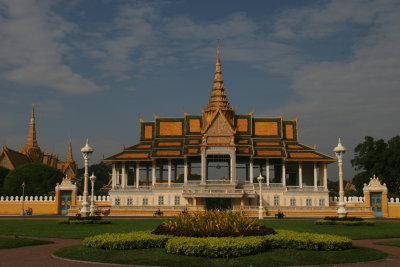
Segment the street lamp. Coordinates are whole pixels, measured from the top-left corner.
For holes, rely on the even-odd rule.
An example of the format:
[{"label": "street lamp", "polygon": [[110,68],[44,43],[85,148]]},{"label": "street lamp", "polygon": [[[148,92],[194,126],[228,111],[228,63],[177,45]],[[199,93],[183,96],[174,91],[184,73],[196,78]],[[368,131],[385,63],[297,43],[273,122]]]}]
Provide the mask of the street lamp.
[{"label": "street lamp", "polygon": [[85,167],[84,180],[84,188],[82,205],[81,214],[82,217],[86,217],[89,215],[90,209],[89,211],[88,194],[88,162],[90,158],[90,157],[94,150],[90,147],[88,143],[88,139],[86,140],[86,144],[81,150],[81,151],[83,155]]},{"label": "street lamp", "polygon": [[341,139],[339,138],[338,144],[334,149],[335,154],[338,160],[339,174],[339,207],[337,212],[339,217],[341,218],[346,216],[347,212],[345,208],[344,198],[343,183],[343,171],[342,167],[343,163],[343,156],[346,151],[346,149],[341,143]]},{"label": "street lamp", "polygon": [[21,215],[24,216],[24,193],[25,185],[25,181],[23,181],[22,186],[22,202],[21,211]]},{"label": "street lamp", "polygon": [[264,219],[263,214],[262,197],[262,182],[264,179],[262,175],[261,176],[261,172],[260,174],[257,178],[257,179],[259,183],[260,192],[259,205],[259,219]]},{"label": "street lamp", "polygon": [[93,172],[91,177],[90,175],[91,187],[91,202],[90,211],[90,215],[92,216],[96,215],[94,213],[95,209],[94,202],[94,185],[96,178],[96,177]]}]

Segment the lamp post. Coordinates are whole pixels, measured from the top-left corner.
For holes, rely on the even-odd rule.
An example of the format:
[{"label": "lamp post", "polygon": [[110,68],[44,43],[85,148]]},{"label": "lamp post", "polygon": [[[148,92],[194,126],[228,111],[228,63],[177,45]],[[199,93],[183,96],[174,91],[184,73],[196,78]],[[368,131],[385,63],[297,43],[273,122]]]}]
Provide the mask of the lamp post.
[{"label": "lamp post", "polygon": [[334,149],[335,154],[338,160],[339,174],[339,207],[337,212],[339,217],[341,218],[346,216],[347,212],[345,208],[344,196],[343,185],[343,166],[342,168],[343,162],[343,156],[346,151],[346,149],[341,143],[341,139],[339,138],[338,144]]},{"label": "lamp post", "polygon": [[89,215],[90,209],[89,211],[88,194],[88,175],[89,177],[88,170],[88,162],[90,158],[90,157],[94,150],[90,147],[88,143],[88,139],[86,140],[86,144],[81,150],[81,151],[83,155],[85,167],[84,180],[84,188],[82,205],[81,214],[82,217],[86,217]]},{"label": "lamp post", "polygon": [[22,196],[21,215],[24,216],[24,193],[25,185],[25,181],[23,181],[22,186]]},{"label": "lamp post", "polygon": [[91,176],[90,175],[91,187],[91,201],[90,212],[90,216],[94,216],[95,214],[94,196],[94,185],[96,178],[96,177],[93,172]]},{"label": "lamp post", "polygon": [[261,172],[260,174],[257,178],[257,179],[259,183],[260,192],[259,205],[259,219],[264,219],[263,214],[262,197],[262,182],[264,179],[262,175],[261,176]]}]

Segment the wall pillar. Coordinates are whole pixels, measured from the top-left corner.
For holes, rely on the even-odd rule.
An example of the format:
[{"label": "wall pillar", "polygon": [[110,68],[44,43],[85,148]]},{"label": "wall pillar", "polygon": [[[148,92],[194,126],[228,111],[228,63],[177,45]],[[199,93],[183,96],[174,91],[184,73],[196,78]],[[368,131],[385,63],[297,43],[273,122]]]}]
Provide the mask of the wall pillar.
[{"label": "wall pillar", "polygon": [[249,183],[252,184],[253,184],[254,172],[253,159],[254,158],[250,157],[249,166]]},{"label": "wall pillar", "polygon": [[299,187],[302,188],[303,188],[303,184],[302,169],[302,164],[301,162],[297,163],[299,164],[298,168],[299,167],[298,173],[299,171]]},{"label": "wall pillar", "polygon": [[126,166],[124,161],[122,164],[122,176],[121,183],[122,189],[125,189],[126,187]]},{"label": "wall pillar", "polygon": [[152,186],[154,187],[156,183],[156,160],[153,160],[152,163]]},{"label": "wall pillar", "polygon": [[236,154],[234,150],[231,154],[230,152],[230,170],[231,178],[230,176],[231,182],[231,184],[235,184],[236,182]]},{"label": "wall pillar", "polygon": [[207,161],[205,148],[204,147],[201,151],[201,184],[206,184],[206,175]]},{"label": "wall pillar", "polygon": [[266,183],[269,188],[270,185],[270,170],[269,159],[266,159]]},{"label": "wall pillar", "polygon": [[170,159],[168,159],[168,185],[170,188],[171,184],[172,170],[172,160]]},{"label": "wall pillar", "polygon": [[184,184],[187,184],[188,178],[188,160],[186,156],[184,159]]},{"label": "wall pillar", "polygon": [[316,190],[317,191],[318,189],[318,185],[317,181],[318,183],[317,179],[318,175],[317,170],[318,172],[318,166],[317,162],[314,162],[314,174],[313,172],[314,180],[314,190]]},{"label": "wall pillar", "polygon": [[140,176],[140,162],[138,162],[140,161],[136,162],[136,188],[139,188]]},{"label": "wall pillar", "polygon": [[117,164],[113,163],[112,166],[112,189],[114,189],[116,185],[116,167],[115,165]]},{"label": "wall pillar", "polygon": [[286,161],[282,160],[282,180],[281,178],[283,186],[286,186],[286,169],[285,162]]},{"label": "wall pillar", "polygon": [[325,190],[328,190],[328,180],[327,167],[327,163],[324,163],[323,166],[323,185]]}]

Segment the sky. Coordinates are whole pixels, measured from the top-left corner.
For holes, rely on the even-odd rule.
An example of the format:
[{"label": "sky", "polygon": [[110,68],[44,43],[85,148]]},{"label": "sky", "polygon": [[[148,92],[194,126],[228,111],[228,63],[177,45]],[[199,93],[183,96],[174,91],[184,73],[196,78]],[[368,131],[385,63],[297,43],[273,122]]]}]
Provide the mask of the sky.
[{"label": "sky", "polygon": [[[83,166],[80,151],[87,137],[95,151],[90,162],[98,163],[102,158],[119,152],[125,147],[139,142],[139,119],[153,120],[154,116],[171,117],[182,117],[183,113],[198,114],[208,101],[215,67],[215,54],[217,39],[221,44],[221,57],[225,86],[231,105],[237,108],[237,113],[246,114],[251,112],[260,117],[274,117],[283,115],[285,119],[299,118],[299,137],[301,142],[311,146],[316,145],[318,151],[332,156],[339,137],[347,149],[344,160],[344,179],[351,179],[355,172],[350,163],[354,155],[354,147],[367,136],[386,139],[399,135],[400,93],[400,0],[369,0],[283,1],[279,0],[227,1],[187,1],[59,0],[0,0],[0,144],[18,150],[25,144],[32,104],[35,104],[38,143],[44,150],[66,158],[68,143],[71,138],[76,161]],[[330,164],[329,178],[335,180],[337,176],[337,164]]]}]

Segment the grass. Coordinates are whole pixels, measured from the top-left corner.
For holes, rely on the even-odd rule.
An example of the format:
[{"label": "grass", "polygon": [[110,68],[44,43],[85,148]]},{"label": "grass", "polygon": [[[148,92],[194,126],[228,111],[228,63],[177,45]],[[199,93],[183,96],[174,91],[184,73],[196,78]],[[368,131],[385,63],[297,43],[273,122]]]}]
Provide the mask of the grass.
[{"label": "grass", "polygon": [[[154,230],[164,219],[114,219],[110,225],[73,225],[59,224],[54,220],[0,220],[0,234],[29,236],[46,237],[69,238],[83,239],[83,238],[103,233],[109,233],[126,232],[146,230]],[[277,229],[284,229],[302,232],[322,233],[346,236],[352,239],[366,239],[387,238],[400,237],[400,221],[376,221],[374,226],[359,226],[351,227],[339,225],[316,225],[314,220],[263,220],[266,226]]]},{"label": "grass", "polygon": [[82,245],[78,245],[60,249],[54,253],[56,256],[86,261],[92,261],[110,263],[161,266],[189,266],[193,267],[202,266],[214,267],[233,266],[279,266],[302,265],[334,264],[365,261],[371,261],[385,258],[387,254],[370,248],[356,247],[343,251],[312,251],[290,250],[276,249],[250,256],[226,259],[227,258],[220,259],[202,258],[190,256],[181,256],[168,254],[162,249],[119,250],[103,250],[83,247]]},{"label": "grass", "polygon": [[31,246],[47,244],[50,244],[54,242],[49,241],[32,239],[22,238],[0,238],[0,249],[19,248],[17,247]]},{"label": "grass", "polygon": [[400,247],[400,241],[389,241],[387,242],[376,242],[375,244],[390,246],[393,246]]}]

